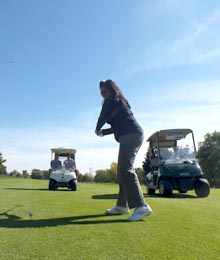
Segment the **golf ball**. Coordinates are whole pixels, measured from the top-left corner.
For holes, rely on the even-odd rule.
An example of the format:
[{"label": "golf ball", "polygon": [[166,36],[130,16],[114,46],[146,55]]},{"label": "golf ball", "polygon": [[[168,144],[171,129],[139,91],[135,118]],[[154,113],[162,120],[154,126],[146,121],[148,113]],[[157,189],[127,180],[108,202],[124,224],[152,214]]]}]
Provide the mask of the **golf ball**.
[{"label": "golf ball", "polygon": [[33,212],[32,211],[28,211],[30,212],[28,213],[30,217],[33,216]]}]

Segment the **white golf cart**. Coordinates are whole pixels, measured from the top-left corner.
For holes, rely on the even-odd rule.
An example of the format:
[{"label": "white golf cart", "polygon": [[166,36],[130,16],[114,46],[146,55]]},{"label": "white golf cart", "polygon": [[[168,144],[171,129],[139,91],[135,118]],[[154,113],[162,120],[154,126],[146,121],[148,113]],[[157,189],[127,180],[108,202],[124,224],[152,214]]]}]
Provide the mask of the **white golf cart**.
[{"label": "white golf cart", "polygon": [[77,189],[77,180],[78,170],[76,169],[75,160],[75,155],[76,151],[75,149],[67,148],[51,148],[51,166],[50,173],[49,186],[49,190],[55,190],[59,188],[57,187],[66,187],[72,190],[72,191],[76,191]]}]

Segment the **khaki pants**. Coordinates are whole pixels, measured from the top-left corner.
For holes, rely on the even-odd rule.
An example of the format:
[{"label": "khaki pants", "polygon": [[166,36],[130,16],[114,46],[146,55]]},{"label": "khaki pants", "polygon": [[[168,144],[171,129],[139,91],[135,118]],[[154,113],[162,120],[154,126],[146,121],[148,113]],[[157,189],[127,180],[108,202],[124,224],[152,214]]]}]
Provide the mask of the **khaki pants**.
[{"label": "khaki pants", "polygon": [[133,208],[141,206],[146,205],[137,175],[134,170],[133,166],[135,159],[137,153],[143,141],[143,134],[139,133],[130,134],[121,136],[119,140],[120,145],[119,149],[118,162],[118,173],[119,189],[119,193],[117,202],[117,206]]}]

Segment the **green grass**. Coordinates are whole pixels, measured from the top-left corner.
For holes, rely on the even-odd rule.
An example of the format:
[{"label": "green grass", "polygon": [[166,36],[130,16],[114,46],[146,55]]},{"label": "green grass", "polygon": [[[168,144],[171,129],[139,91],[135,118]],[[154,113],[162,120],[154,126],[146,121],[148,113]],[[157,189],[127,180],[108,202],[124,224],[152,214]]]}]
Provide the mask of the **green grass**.
[{"label": "green grass", "polygon": [[[61,259],[76,260],[86,259],[93,260],[123,259],[152,260],[206,260],[219,259],[220,251],[220,190],[212,189],[209,198],[196,198],[193,191],[185,195],[175,194],[173,198],[162,198],[158,196],[149,197],[145,194],[146,200],[154,211],[152,216],[147,217],[142,221],[134,223],[126,222],[127,215],[119,216],[107,216],[103,214],[105,209],[114,206],[117,196],[118,186],[114,184],[79,184],[77,193],[63,189],[52,191],[47,191],[48,181],[43,181],[0,176],[0,235],[1,239],[0,260],[24,259],[33,260]],[[34,211],[32,219],[27,215],[30,210]],[[144,194],[146,188],[143,186]]]}]

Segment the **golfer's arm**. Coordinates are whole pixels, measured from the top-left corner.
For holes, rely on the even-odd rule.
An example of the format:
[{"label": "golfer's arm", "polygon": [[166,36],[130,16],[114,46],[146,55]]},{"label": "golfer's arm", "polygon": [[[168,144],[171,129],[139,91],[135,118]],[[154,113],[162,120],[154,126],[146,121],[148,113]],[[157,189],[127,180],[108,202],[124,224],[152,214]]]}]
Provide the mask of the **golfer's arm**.
[{"label": "golfer's arm", "polygon": [[109,129],[103,129],[102,131],[103,135],[108,135],[113,133],[113,129],[111,128],[107,128]]},{"label": "golfer's arm", "polygon": [[103,105],[100,115],[98,119],[97,125],[96,126],[96,130],[98,130],[99,131],[106,122],[111,111],[111,102],[107,100]]}]

